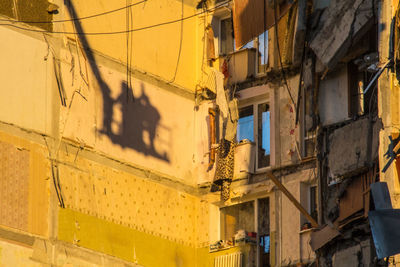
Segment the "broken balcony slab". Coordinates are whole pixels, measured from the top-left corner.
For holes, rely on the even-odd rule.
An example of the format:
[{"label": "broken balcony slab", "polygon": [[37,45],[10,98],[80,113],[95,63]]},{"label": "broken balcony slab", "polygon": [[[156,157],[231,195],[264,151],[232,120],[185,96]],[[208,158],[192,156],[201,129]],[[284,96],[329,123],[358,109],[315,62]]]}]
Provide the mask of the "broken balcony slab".
[{"label": "broken balcony slab", "polygon": [[[329,137],[329,145],[328,164],[331,178],[341,177],[345,176],[355,170],[357,170],[367,166],[370,159],[375,159],[378,155],[378,141],[379,130],[382,124],[375,121],[370,129],[369,123],[370,123],[368,118],[363,118],[346,125],[333,131],[333,132]],[[371,140],[367,131],[372,130]],[[367,152],[371,150],[371,154]]]},{"label": "broken balcony slab", "polygon": [[335,238],[340,235],[339,231],[327,225],[322,228],[322,229],[315,231],[311,234],[310,247],[315,251],[319,249],[324,246]]},{"label": "broken balcony slab", "polygon": [[333,69],[338,61],[346,54],[347,50],[369,22],[372,21],[373,15],[373,1],[367,0],[345,0],[332,0],[329,6],[325,11],[321,18],[322,26],[317,28],[315,31],[314,37],[311,42],[310,46],[321,62],[329,69]]}]

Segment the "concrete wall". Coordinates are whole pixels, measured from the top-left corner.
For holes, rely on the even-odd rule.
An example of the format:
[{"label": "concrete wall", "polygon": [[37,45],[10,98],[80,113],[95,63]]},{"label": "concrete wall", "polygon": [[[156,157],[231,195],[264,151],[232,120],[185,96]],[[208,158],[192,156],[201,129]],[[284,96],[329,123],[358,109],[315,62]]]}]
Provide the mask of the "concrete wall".
[{"label": "concrete wall", "polygon": [[[301,232],[301,215],[299,211],[287,197],[279,191],[276,193],[280,195],[280,202],[278,205],[279,212],[281,213],[279,219],[280,223],[279,227],[280,231],[280,235],[278,243],[281,250],[281,254],[279,260],[280,266],[284,266],[300,262],[306,262],[315,258],[315,256],[309,244],[305,239],[307,239],[307,232]],[[296,199],[300,200],[302,197],[300,196],[301,190],[301,183],[313,184],[316,182],[315,171],[314,169],[308,169],[291,174],[283,177],[282,181],[284,185]]]},{"label": "concrete wall", "polygon": [[380,121],[375,122],[371,121],[367,118],[364,118],[359,120],[346,125],[346,126],[336,129],[329,137],[328,160],[329,172],[330,178],[336,178],[358,169],[365,167],[378,156],[378,136],[382,125]]},{"label": "concrete wall", "polygon": [[348,119],[348,90],[347,67],[345,66],[339,68],[335,71],[327,75],[325,79],[321,81],[319,93],[319,104],[320,118],[323,125],[327,125],[339,122]]},{"label": "concrete wall", "polygon": [[[291,99],[288,91],[285,85],[283,84],[277,88],[275,93],[277,96],[275,107],[276,117],[277,115],[275,128],[277,132],[275,136],[275,150],[277,155],[276,162],[276,166],[295,163],[299,161],[300,147],[300,128],[298,123],[297,126],[295,121],[296,117],[296,109]],[[288,79],[288,84],[290,89],[290,93],[292,96],[295,103],[297,102],[298,75]],[[296,141],[297,143],[299,146],[296,145]]]}]

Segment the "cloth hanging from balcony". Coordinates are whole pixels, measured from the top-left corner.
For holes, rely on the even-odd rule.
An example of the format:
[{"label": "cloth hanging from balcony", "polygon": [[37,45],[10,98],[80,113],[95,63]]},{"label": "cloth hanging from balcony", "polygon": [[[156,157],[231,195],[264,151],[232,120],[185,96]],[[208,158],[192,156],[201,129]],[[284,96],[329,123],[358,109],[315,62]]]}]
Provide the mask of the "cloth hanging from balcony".
[{"label": "cloth hanging from balcony", "polygon": [[224,87],[223,82],[224,76],[221,72],[216,72],[216,103],[219,109],[220,116],[223,123],[222,130],[222,138],[230,141],[234,141],[236,136],[237,122],[239,118],[238,114],[238,110],[237,99],[235,98],[228,102],[227,93]]},{"label": "cloth hanging from balcony", "polygon": [[234,168],[234,154],[235,142],[229,141],[225,139],[222,139],[217,150],[217,158],[215,175],[214,179],[214,183],[222,187],[221,190],[221,196],[224,201],[229,200],[230,184],[233,178]]},{"label": "cloth hanging from balcony", "polygon": [[225,131],[225,139],[229,141],[234,141],[236,137],[237,127],[237,123],[239,118],[238,111],[238,102],[236,98],[234,98],[234,99],[230,101],[228,105],[229,111],[228,117],[226,121]]},{"label": "cloth hanging from balcony", "polygon": [[207,60],[214,60],[216,56],[215,52],[214,39],[214,33],[212,28],[211,25],[208,25],[206,29],[207,45]]},{"label": "cloth hanging from balcony", "polygon": [[234,1],[233,10],[234,33],[236,49],[240,48],[253,39],[272,27],[275,23],[274,12],[274,1],[277,1],[277,13],[278,17],[277,20],[287,13],[292,4],[287,1],[277,0],[241,0],[239,1]]}]

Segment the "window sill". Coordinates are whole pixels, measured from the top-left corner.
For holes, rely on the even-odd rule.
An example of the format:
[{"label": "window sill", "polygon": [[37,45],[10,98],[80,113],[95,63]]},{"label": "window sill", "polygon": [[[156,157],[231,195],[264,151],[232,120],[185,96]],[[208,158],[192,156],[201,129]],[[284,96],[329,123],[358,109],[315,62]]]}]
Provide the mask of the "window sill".
[{"label": "window sill", "polygon": [[252,242],[241,242],[232,246],[230,246],[222,247],[217,249],[209,250],[209,253],[214,253],[228,250],[238,248],[249,246],[257,246],[257,244]]}]

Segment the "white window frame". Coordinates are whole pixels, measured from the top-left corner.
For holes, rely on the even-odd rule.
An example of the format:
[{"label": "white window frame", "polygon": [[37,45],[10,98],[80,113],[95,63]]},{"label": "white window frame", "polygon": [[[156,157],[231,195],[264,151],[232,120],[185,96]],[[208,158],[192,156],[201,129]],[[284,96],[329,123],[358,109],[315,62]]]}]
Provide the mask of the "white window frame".
[{"label": "white window frame", "polygon": [[[226,55],[221,53],[221,49],[222,45],[221,44],[222,39],[221,37],[222,31],[221,24],[223,20],[230,19],[231,17],[231,15],[229,14],[225,14],[225,15],[218,17],[218,50],[218,55],[221,56]],[[233,51],[229,52],[228,53],[228,54],[234,52],[235,52],[235,42],[233,45]],[[233,32],[233,29],[232,30]]]},{"label": "white window frame", "polygon": [[[218,56],[223,56],[223,54],[221,54],[221,21],[227,19],[231,18],[231,15],[232,11],[228,4],[227,6],[222,7],[215,10],[213,15],[216,20],[217,20],[216,25],[214,23],[213,29],[216,37],[215,36],[214,46],[216,47],[216,51]],[[253,49],[254,47],[256,49],[256,53],[255,66],[256,74],[255,72],[256,77],[262,77],[266,75],[266,71],[260,72],[259,71],[258,57],[259,55],[259,35],[252,40],[253,42]],[[265,55],[268,59],[269,53],[269,48],[268,43],[269,45],[268,37],[266,41],[267,47],[264,57]],[[235,41],[233,49],[234,47],[233,53],[237,51],[235,45]],[[215,27],[217,27],[217,29],[214,28]],[[218,31],[217,33],[215,32]],[[267,62],[266,65],[268,64]]]},{"label": "white window frame", "polygon": [[[260,199],[269,198],[269,213],[270,227],[271,227],[272,215],[271,209],[272,211],[271,199],[275,196],[272,194],[264,194],[266,193],[256,196],[254,196],[249,198],[245,198],[241,201],[233,203],[229,205],[223,205],[219,206],[219,222],[221,222],[221,209],[227,207],[245,203],[249,202],[253,202],[254,212],[254,227],[255,231],[257,234],[256,239],[257,237],[256,252],[256,267],[261,267],[260,264],[260,253],[259,249],[260,243],[260,238],[258,230],[258,219],[259,213],[258,215],[259,201]],[[218,226],[219,238],[222,239],[222,234],[221,223],[219,223]],[[271,250],[270,253],[271,257],[275,257],[271,254]],[[270,237],[271,235],[271,228],[270,229]]]},{"label": "white window frame", "polygon": [[[266,85],[258,86],[245,89],[238,92],[239,96],[239,102],[238,107],[239,109],[244,107],[253,106],[253,134],[254,142],[256,147],[255,152],[255,173],[261,173],[266,171],[272,168],[275,164],[275,119],[273,90]],[[259,168],[258,155],[258,105],[264,103],[268,104],[270,113],[270,162],[269,166]]]}]

